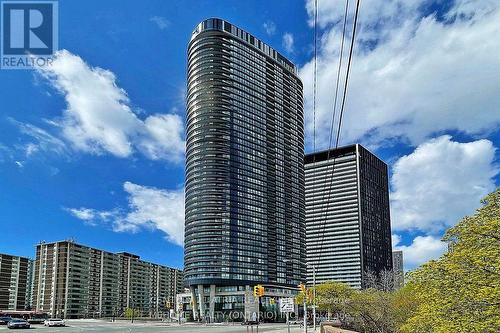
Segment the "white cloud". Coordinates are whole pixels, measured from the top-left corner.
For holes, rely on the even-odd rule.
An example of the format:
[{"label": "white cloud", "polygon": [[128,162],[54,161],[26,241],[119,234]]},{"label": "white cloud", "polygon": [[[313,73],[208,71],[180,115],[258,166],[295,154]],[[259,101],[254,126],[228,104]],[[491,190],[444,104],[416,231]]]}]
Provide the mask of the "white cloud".
[{"label": "white cloud", "polygon": [[82,208],[66,208],[64,209],[74,216],[83,221],[87,224],[92,226],[96,226],[98,221],[108,221],[112,218],[118,216],[118,211],[101,211],[93,209],[81,207]]},{"label": "white cloud", "polygon": [[154,16],[150,18],[150,21],[156,24],[160,30],[164,30],[168,28],[170,25],[170,21],[164,17],[158,16]]},{"label": "white cloud", "polygon": [[294,50],[294,39],[293,34],[286,32],[283,36],[283,40],[282,42],[283,46],[288,53],[292,53]]},{"label": "white cloud", "polygon": [[91,221],[96,218],[98,212],[92,209],[85,208],[81,207],[83,208],[67,208],[66,210],[76,217],[84,221]]},{"label": "white cloud", "polygon": [[144,124],[149,135],[142,138],[140,146],[145,154],[152,159],[169,159],[175,162],[180,162],[183,158],[185,149],[184,148],[185,144],[182,138],[184,129],[182,120],[179,115],[173,114],[158,114],[146,118]]},{"label": "white cloud", "polygon": [[167,190],[139,185],[129,182],[125,182],[123,187],[128,196],[128,208],[126,211],[118,209],[107,211],[103,211],[87,208],[66,208],[70,213],[88,224],[95,225],[99,223],[110,224],[113,230],[117,232],[137,232],[144,228],[152,230],[159,230],[165,233],[168,240],[173,243],[182,246],[184,241],[184,190]]},{"label": "white cloud", "polygon": [[28,143],[25,148],[26,156],[31,156],[36,153],[39,149],[39,148],[36,144],[32,143]]},{"label": "white cloud", "polygon": [[[423,8],[429,8],[430,1],[403,0],[366,0],[361,3],[358,40],[351,69],[348,98],[342,131],[342,142],[363,141],[368,144],[381,144],[389,140],[399,139],[417,146],[437,132],[448,130],[457,130],[472,135],[479,135],[498,128],[500,121],[500,81],[497,79],[500,75],[500,39],[490,37],[500,35],[500,9],[494,1],[456,1],[445,16],[446,22],[439,21],[433,14],[422,17]],[[318,62],[318,81],[316,119],[317,129],[317,145],[322,148],[327,145],[332,111],[333,93],[337,69],[343,8],[341,3],[333,1],[321,2],[319,9],[319,23],[324,28],[321,38]],[[300,69],[305,91],[306,127],[309,143],[313,131],[312,108],[312,96],[313,64],[312,60]],[[313,13],[313,0],[308,0],[307,7],[310,18]],[[349,21],[352,21],[352,9]]]},{"label": "white cloud", "polygon": [[[67,107],[60,119],[53,120],[52,123],[61,128],[64,138],[70,142],[75,149],[94,154],[110,153],[118,157],[128,157],[137,149],[151,159],[163,159],[175,162],[182,160],[184,152],[183,123],[179,115],[171,114],[160,114],[147,117],[144,121],[138,118],[131,108],[129,99],[126,92],[117,85],[115,76],[111,71],[89,66],[79,57],[65,50],[57,52],[52,66],[40,68],[37,71],[65,96]],[[168,129],[169,135],[161,132]],[[169,142],[160,141],[167,138]]]},{"label": "white cloud", "polygon": [[276,32],[276,24],[272,21],[269,20],[263,23],[263,25],[264,29],[269,36],[271,36],[275,34]]},{"label": "white cloud", "polygon": [[30,157],[38,152],[42,152],[55,154],[59,155],[64,156],[68,154],[68,150],[64,141],[58,138],[47,131],[39,127],[29,124],[20,122],[9,117],[9,121],[18,127],[21,133],[29,137],[34,141],[23,144],[17,148],[23,151],[26,157]]},{"label": "white cloud", "polygon": [[410,270],[430,260],[439,258],[447,249],[447,244],[443,242],[438,238],[431,236],[418,236],[414,238],[411,244],[407,246],[403,245],[400,245],[401,237],[398,235],[393,235],[392,238],[393,246],[394,250],[403,250],[403,262],[405,270]]},{"label": "white cloud", "polygon": [[98,212],[93,209],[87,208],[82,208],[65,208],[65,210],[81,220],[87,222],[93,225],[92,220],[93,220],[97,217],[98,213]]},{"label": "white cloud", "polygon": [[83,208],[73,208],[65,209],[69,212],[76,217],[80,219],[85,221],[89,221],[95,218],[96,215],[95,210],[81,207]]},{"label": "white cloud", "polygon": [[147,187],[127,182],[123,185],[125,190],[129,195],[129,206],[130,210],[126,217],[120,226],[126,229],[130,227],[132,228],[144,226],[149,226],[160,230],[164,232],[168,235],[168,239],[175,244],[182,245],[184,241],[184,190],[169,191],[157,189],[152,187]]},{"label": "white cloud", "polygon": [[[400,21],[412,14],[422,5],[432,2],[428,0],[387,0],[383,1],[377,0],[363,0],[360,6],[359,24],[367,26],[375,23],[396,25],[394,24]],[[337,24],[343,20],[344,9],[344,3],[335,1],[322,1],[318,7],[318,23],[321,28],[332,27],[333,24]],[[309,17],[309,26],[313,26],[315,0],[307,0],[306,7]],[[354,11],[354,4],[349,4],[351,15]]]},{"label": "white cloud", "polygon": [[417,229],[423,231],[436,233],[457,223],[463,216],[472,214],[479,205],[480,199],[495,189],[495,182],[493,178],[499,171],[494,164],[495,148],[489,140],[481,140],[465,143],[453,142],[450,136],[445,135],[428,141],[417,147],[413,153],[399,158],[393,166],[391,202],[391,217],[393,230],[402,230]]}]

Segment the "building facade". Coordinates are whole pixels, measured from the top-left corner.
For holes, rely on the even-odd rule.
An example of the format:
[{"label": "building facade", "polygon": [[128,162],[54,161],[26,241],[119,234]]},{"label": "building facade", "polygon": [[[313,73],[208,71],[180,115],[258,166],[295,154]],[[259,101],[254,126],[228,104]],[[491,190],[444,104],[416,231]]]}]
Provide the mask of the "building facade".
[{"label": "building facade", "polygon": [[33,264],[32,260],[27,258],[5,254],[0,254],[0,310],[28,310],[32,307],[30,301],[31,291]]},{"label": "building facade", "polygon": [[37,245],[33,284],[33,306],[36,310],[46,312],[55,317],[70,318],[93,318],[123,316],[127,308],[133,309],[143,316],[154,317],[163,317],[174,307],[175,295],[182,291],[182,272],[178,270],[140,260],[138,256],[127,253],[112,253],[77,244],[71,241],[62,241],[53,243],[41,243]]},{"label": "building facade", "polygon": [[236,289],[242,292],[259,283],[274,288],[291,288],[304,281],[306,273],[303,259],[305,254],[305,233],[304,172],[303,165],[304,149],[302,85],[294,65],[266,44],[245,31],[221,19],[209,19],[200,23],[194,30],[189,43],[187,76],[188,84],[187,108],[185,255],[185,283],[199,300],[196,311],[202,316],[213,316],[214,308],[225,304],[214,305],[212,301],[220,293]]},{"label": "building facade", "polygon": [[[316,283],[331,281],[344,282],[355,288],[363,288],[363,274],[368,271],[376,273],[392,269],[392,256],[387,165],[359,144],[334,149],[305,156],[305,178],[307,261],[310,266],[314,266],[316,273]],[[313,282],[313,268],[308,273],[308,284]]]},{"label": "building facade", "polygon": [[[287,288],[266,286],[264,291],[266,295],[257,299],[253,296],[253,289],[249,286],[229,287],[219,286],[212,288],[207,286],[202,290],[205,306],[207,313],[205,320],[219,322],[253,320],[254,312],[262,321],[282,322],[286,322],[286,314],[281,312],[278,307],[280,298],[291,298],[297,296],[297,292],[291,288]],[[179,317],[184,318],[189,321],[193,319],[194,310],[196,306],[199,306],[199,293],[194,294],[189,291],[177,295],[176,306],[177,304],[176,312]],[[290,319],[298,318],[299,314],[299,306],[296,304],[294,312],[289,314]],[[209,311],[210,293],[212,293],[213,305],[213,316],[211,319]]]},{"label": "building facade", "polygon": [[392,254],[393,269],[394,279],[394,289],[399,289],[403,287],[404,285],[404,270],[403,255],[403,251],[399,250],[397,251],[393,251]]}]

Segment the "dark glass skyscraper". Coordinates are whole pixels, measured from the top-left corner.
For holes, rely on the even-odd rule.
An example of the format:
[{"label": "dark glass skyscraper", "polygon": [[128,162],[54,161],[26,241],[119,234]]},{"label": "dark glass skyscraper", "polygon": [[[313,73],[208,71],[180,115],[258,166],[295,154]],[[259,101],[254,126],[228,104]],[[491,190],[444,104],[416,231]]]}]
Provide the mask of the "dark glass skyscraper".
[{"label": "dark glass skyscraper", "polygon": [[[363,288],[363,274],[369,271],[373,273],[392,269],[391,229],[390,222],[388,177],[387,165],[373,154],[359,144],[334,149],[305,156],[305,176],[307,263],[316,266],[316,282],[337,281],[346,283],[356,288]],[[312,272],[308,272],[308,281],[312,282]]]},{"label": "dark glass skyscraper", "polygon": [[305,250],[305,206],[303,194],[304,184],[304,149],[302,85],[295,66],[272,48],[248,33],[221,19],[208,19],[199,24],[193,32],[188,50],[187,134],[186,163],[185,280],[187,286],[250,286],[260,283],[282,286],[295,286],[306,279],[303,261]]}]

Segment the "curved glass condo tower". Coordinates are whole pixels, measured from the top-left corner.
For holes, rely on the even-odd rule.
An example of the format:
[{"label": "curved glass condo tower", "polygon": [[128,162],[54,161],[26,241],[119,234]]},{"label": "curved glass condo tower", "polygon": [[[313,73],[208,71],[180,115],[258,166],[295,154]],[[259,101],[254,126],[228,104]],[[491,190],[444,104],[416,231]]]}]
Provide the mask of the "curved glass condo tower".
[{"label": "curved glass condo tower", "polygon": [[199,24],[193,32],[188,49],[187,140],[186,155],[185,284],[191,288],[196,313],[213,316],[213,300],[204,305],[206,297],[213,299],[219,292],[240,291],[244,296],[257,283],[279,292],[305,281],[305,235],[303,106],[302,85],[295,66],[272,48],[248,33],[221,19],[208,19]]}]

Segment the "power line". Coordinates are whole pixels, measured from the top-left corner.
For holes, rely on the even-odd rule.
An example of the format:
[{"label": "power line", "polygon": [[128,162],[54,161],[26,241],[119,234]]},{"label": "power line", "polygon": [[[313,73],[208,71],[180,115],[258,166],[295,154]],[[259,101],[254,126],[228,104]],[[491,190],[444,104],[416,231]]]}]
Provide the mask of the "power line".
[{"label": "power line", "polygon": [[[344,111],[345,111],[345,105],[348,88],[348,83],[354,45],[359,10],[360,0],[357,0],[354,18],[352,35],[351,39],[350,48],[347,67],[346,70],[343,93],[338,125],[335,143],[335,149],[337,149],[339,144],[341,130]],[[316,263],[321,262],[322,250],[325,236],[324,233],[328,211],[328,206],[331,196],[336,160],[334,156],[332,166],[332,171],[325,204],[325,216],[321,230],[322,236],[319,249],[319,257]],[[327,160],[330,159],[332,148],[333,127],[335,112],[332,117],[332,123],[330,135],[329,149],[327,155]],[[345,25],[347,14],[348,0],[346,0],[346,6],[344,20],[344,27],[342,36],[341,49],[340,55],[342,53],[345,36]],[[341,68],[341,58],[339,61],[338,76]],[[336,110],[336,101],[334,105],[334,112]],[[337,98],[335,97],[335,102]]]},{"label": "power line", "polygon": [[332,144],[334,125],[335,118],[337,106],[337,102],[339,87],[341,70],[342,64],[344,45],[345,35],[347,23],[347,17],[349,4],[349,0],[346,0],[346,4],[345,6],[343,26],[339,56],[338,68],[337,71],[336,84],[335,95],[333,105],[333,109],[331,125],[330,131],[329,142],[329,149]]},{"label": "power line", "polygon": [[316,152],[316,104],[317,82],[317,29],[318,7],[318,0],[315,0],[315,4],[314,25],[314,50],[313,85],[313,151]]},{"label": "power line", "polygon": [[355,36],[357,24],[360,1],[361,0],[357,0],[356,9],[354,18],[352,38],[351,39],[350,51],[348,59],[348,63],[346,72],[346,76],[342,101],[340,113],[339,123],[336,141],[336,147],[338,147],[341,126],[342,124],[343,115],[345,108],[345,104],[347,93],[349,76],[352,59],[353,50],[354,48]]},{"label": "power line", "polygon": [[[331,156],[331,150],[333,138],[335,119],[337,108],[337,102],[342,64],[345,36],[347,24],[347,20],[349,4],[349,0],[346,0],[345,5],[344,14],[343,25],[340,43],[339,59],[338,64],[336,82],[335,95],[333,104],[333,108],[329,138],[329,143],[327,155],[327,160],[329,160]],[[326,222],[328,205],[328,200],[327,200],[323,206],[325,210],[324,218],[325,220],[322,226],[321,231],[320,251],[322,250],[325,236],[324,234],[326,226]],[[323,191],[324,189],[323,200],[327,199],[329,195],[327,191],[328,185],[324,185]],[[332,177],[331,182],[328,186],[333,186],[333,175],[335,164],[335,157],[333,160],[332,173]],[[315,158],[313,158],[313,163],[315,162]],[[316,263],[316,265],[319,261],[319,257]]]}]

